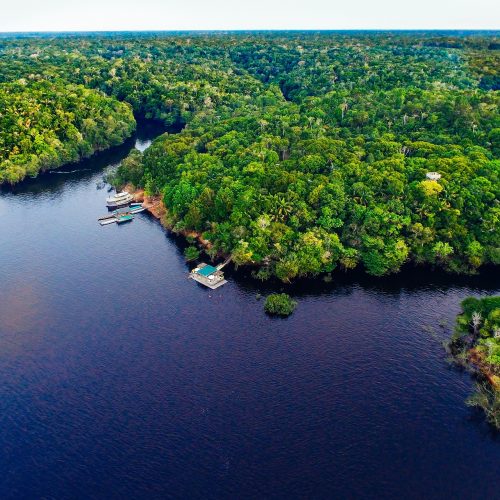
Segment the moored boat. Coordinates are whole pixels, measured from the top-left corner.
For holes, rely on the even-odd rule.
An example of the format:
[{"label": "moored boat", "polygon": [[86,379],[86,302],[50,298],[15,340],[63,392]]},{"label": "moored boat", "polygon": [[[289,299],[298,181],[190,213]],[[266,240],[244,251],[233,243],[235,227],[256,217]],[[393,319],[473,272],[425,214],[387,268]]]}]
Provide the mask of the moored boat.
[{"label": "moored boat", "polygon": [[131,206],[131,210],[130,213],[134,214],[142,212],[146,210],[146,208],[142,206]]},{"label": "moored boat", "polygon": [[115,210],[110,216],[106,217],[102,217],[98,219],[101,226],[102,226],[114,223],[120,224],[132,221],[134,217],[130,211],[121,211]]},{"label": "moored boat", "polygon": [[116,218],[116,222],[119,224],[132,221],[134,217],[130,214],[125,214],[121,215],[117,215]]},{"label": "moored boat", "polygon": [[133,196],[129,193],[127,191],[123,191],[107,198],[106,203],[108,208],[114,208],[130,204],[133,200]]}]

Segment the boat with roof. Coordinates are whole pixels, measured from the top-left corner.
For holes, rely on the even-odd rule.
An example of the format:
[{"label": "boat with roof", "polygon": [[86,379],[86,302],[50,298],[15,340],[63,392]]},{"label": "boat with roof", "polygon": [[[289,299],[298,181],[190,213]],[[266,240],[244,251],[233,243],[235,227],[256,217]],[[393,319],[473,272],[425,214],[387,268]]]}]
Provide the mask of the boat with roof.
[{"label": "boat with roof", "polygon": [[122,206],[129,205],[134,199],[132,195],[126,191],[123,191],[107,198],[106,203],[108,208],[116,208]]}]

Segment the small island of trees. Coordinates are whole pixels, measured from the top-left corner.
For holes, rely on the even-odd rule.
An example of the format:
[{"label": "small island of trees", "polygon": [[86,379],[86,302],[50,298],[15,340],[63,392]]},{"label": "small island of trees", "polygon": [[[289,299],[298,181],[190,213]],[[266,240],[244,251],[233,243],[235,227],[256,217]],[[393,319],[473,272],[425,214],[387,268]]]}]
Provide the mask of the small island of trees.
[{"label": "small island of trees", "polygon": [[270,315],[282,316],[285,317],[290,315],[296,309],[297,302],[291,299],[289,295],[285,293],[279,294],[272,294],[267,297],[264,304],[264,308],[266,312]]}]

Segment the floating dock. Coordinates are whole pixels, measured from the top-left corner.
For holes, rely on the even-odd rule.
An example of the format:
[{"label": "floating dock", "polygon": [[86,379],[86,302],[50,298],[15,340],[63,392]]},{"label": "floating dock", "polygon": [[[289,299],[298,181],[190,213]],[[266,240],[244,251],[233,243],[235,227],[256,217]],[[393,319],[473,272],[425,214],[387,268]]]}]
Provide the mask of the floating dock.
[{"label": "floating dock", "polygon": [[121,223],[131,221],[133,218],[133,214],[142,212],[147,209],[139,203],[132,203],[130,207],[118,209],[107,215],[103,216],[98,219],[101,225],[106,225],[114,223]]},{"label": "floating dock", "polygon": [[227,283],[221,270],[225,266],[229,260],[224,263],[224,264],[214,267],[208,264],[202,263],[190,272],[189,277],[194,280],[203,285],[213,290],[218,288],[223,285]]},{"label": "floating dock", "polygon": [[114,223],[116,223],[116,218],[114,217],[110,218],[109,218],[102,220],[100,220],[100,225],[102,226]]},{"label": "floating dock", "polygon": [[127,214],[123,215],[117,215],[116,218],[116,223],[120,224],[132,221],[134,217],[130,214]]},{"label": "floating dock", "polygon": [[99,220],[101,226],[110,224],[115,223],[119,224],[132,221],[134,217],[133,215],[129,213],[130,214],[125,214],[115,215],[102,219]]}]

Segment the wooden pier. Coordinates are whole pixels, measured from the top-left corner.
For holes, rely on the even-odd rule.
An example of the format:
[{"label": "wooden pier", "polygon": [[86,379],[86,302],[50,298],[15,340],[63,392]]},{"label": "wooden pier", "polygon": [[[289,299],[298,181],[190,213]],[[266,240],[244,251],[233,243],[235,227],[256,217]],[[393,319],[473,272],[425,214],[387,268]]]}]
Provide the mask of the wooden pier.
[{"label": "wooden pier", "polygon": [[118,209],[107,215],[100,217],[98,220],[101,226],[116,223],[121,224],[119,223],[127,222],[133,219],[133,214],[139,213],[145,211],[146,209],[143,205],[138,203],[130,204],[130,207]]}]

